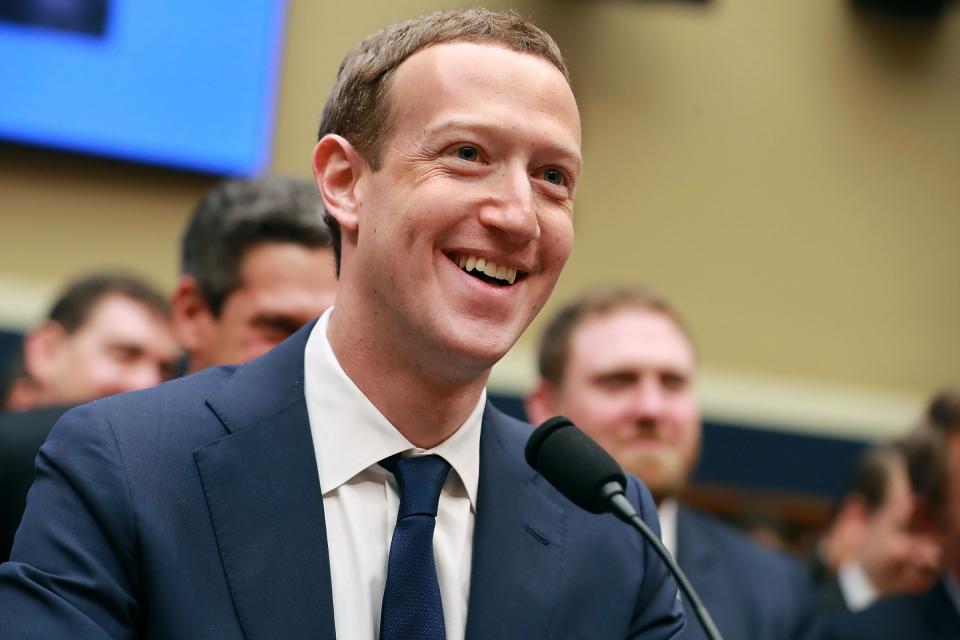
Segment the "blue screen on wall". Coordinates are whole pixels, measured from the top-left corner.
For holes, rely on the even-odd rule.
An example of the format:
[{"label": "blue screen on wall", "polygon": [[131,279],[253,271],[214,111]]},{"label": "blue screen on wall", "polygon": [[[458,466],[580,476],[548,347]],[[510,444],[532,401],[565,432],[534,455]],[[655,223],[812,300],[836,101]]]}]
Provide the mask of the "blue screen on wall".
[{"label": "blue screen on wall", "polygon": [[0,9],[0,139],[219,174],[252,175],[262,169],[269,160],[276,82],[281,46],[284,0],[4,0]]}]

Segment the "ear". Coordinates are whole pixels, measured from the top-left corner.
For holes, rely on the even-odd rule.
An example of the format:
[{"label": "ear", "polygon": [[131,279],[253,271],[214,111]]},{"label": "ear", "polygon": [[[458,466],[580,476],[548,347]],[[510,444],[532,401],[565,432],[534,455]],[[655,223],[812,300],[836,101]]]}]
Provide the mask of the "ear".
[{"label": "ear", "polygon": [[533,391],[526,396],[524,402],[525,409],[529,422],[534,425],[539,425],[544,421],[560,412],[559,395],[555,386],[550,382],[540,379]]},{"label": "ear", "polygon": [[48,320],[25,336],[23,349],[24,367],[28,377],[42,384],[54,374],[60,349],[67,338],[67,333],[57,321]]},{"label": "ear", "polygon": [[215,319],[211,310],[201,293],[196,279],[190,275],[181,275],[178,281],[173,295],[171,307],[171,321],[175,337],[182,348],[191,355],[203,349],[209,342],[209,337],[214,328]]},{"label": "ear", "polygon": [[348,140],[338,135],[328,134],[317,143],[313,155],[313,169],[317,185],[324,202],[325,209],[339,224],[345,232],[356,231],[358,223],[358,214],[361,203],[357,187],[360,178],[368,167],[365,160]]},{"label": "ear", "polygon": [[842,503],[835,518],[836,522],[846,531],[853,535],[859,535],[861,531],[868,526],[867,521],[869,516],[865,499],[859,494],[855,493],[846,497]]}]

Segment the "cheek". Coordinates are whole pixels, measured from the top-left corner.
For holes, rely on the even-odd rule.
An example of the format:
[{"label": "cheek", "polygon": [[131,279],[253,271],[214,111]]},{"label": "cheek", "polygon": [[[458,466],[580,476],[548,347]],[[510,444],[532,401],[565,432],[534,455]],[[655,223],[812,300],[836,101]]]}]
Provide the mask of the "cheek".
[{"label": "cheek", "polygon": [[561,408],[571,420],[583,429],[588,431],[596,439],[609,437],[616,432],[623,421],[624,412],[621,406],[623,402],[618,402],[615,396],[594,391],[589,390],[567,392],[569,398],[574,398],[573,402],[568,402]]},{"label": "cheek", "polygon": [[545,222],[541,222],[541,234],[544,247],[545,259],[552,268],[559,270],[564,266],[572,251],[574,239],[572,220],[568,214],[564,213],[557,219],[549,219]]}]

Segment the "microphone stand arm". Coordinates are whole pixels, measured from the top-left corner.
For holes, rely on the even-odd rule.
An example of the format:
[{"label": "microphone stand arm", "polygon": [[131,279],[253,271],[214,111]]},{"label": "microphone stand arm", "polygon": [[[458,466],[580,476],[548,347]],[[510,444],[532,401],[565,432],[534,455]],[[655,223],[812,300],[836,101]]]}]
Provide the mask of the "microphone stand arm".
[{"label": "microphone stand arm", "polygon": [[607,501],[613,514],[639,531],[652,546],[673,574],[680,588],[692,606],[706,634],[710,640],[723,640],[709,613],[685,575],[669,552],[655,533],[647,526],[623,492],[623,488],[619,482],[611,481],[601,487],[601,493]]}]

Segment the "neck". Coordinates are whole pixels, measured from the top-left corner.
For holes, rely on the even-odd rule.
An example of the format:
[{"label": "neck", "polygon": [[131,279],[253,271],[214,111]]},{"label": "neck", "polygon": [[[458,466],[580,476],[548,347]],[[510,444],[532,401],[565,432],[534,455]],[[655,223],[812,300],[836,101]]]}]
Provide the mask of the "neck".
[{"label": "neck", "polygon": [[428,449],[436,446],[456,432],[475,408],[489,376],[489,369],[462,376],[451,375],[452,364],[449,357],[446,362],[435,362],[404,350],[405,342],[395,337],[384,339],[377,330],[366,330],[338,303],[331,315],[328,327],[328,339],[340,365],[348,376],[371,402],[404,437],[417,447]]}]

